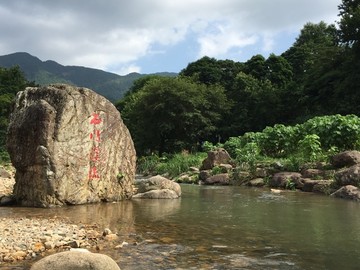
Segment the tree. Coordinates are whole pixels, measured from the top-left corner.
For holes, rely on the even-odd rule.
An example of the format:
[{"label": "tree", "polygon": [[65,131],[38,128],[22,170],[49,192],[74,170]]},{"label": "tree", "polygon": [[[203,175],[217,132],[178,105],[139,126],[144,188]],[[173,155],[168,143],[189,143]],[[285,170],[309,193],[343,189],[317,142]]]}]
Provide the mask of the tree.
[{"label": "tree", "polygon": [[122,116],[132,135],[137,151],[140,155],[149,151],[152,152],[157,151],[160,155],[165,152],[174,152],[183,149],[190,149],[194,147],[202,140],[204,140],[215,133],[217,124],[221,118],[222,113],[226,111],[228,107],[226,96],[222,87],[214,85],[208,86],[202,84],[198,84],[182,78],[177,78],[157,77],[150,80],[138,91],[129,96],[128,100],[121,112]]},{"label": "tree", "polygon": [[232,85],[233,81],[236,76],[243,68],[243,63],[235,62],[231,60],[218,60],[206,56],[192,63],[188,64],[188,66],[180,72],[180,76],[185,77],[191,78],[194,82],[202,83],[208,85],[220,84],[227,90]]},{"label": "tree", "polygon": [[5,143],[6,133],[8,125],[8,119],[11,112],[11,107],[15,96],[18,91],[23,90],[27,86],[34,86],[34,82],[28,82],[25,78],[23,73],[18,66],[15,66],[10,68],[4,68],[0,67],[0,160],[6,156]]},{"label": "tree", "polygon": [[259,54],[252,57],[246,62],[245,61],[245,66],[244,71],[245,73],[250,75],[257,79],[261,80],[265,79],[267,72],[266,59],[261,55]]},{"label": "tree", "polygon": [[281,55],[291,64],[296,81],[300,83],[304,80],[307,74],[314,64],[320,58],[328,57],[333,57],[333,50],[337,48],[337,31],[334,25],[327,25],[324,21],[317,24],[309,23],[305,24],[294,44],[285,52]]},{"label": "tree", "polygon": [[341,41],[348,45],[348,46],[353,48],[357,51],[360,51],[360,46],[359,42],[360,36],[360,0],[342,0],[342,2],[339,6],[339,15],[341,18],[339,24],[340,29],[339,34]]},{"label": "tree", "polygon": [[274,54],[270,54],[270,56],[266,59],[265,63],[267,68],[266,73],[266,78],[279,88],[285,88],[293,79],[293,74],[291,65],[288,62],[285,58],[281,56],[277,56]]}]

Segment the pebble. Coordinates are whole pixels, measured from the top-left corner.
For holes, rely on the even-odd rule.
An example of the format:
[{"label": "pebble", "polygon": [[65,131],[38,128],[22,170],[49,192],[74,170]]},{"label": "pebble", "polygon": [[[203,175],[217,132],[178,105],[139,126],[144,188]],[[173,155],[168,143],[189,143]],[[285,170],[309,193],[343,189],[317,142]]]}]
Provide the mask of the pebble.
[{"label": "pebble", "polygon": [[[0,269],[2,263],[9,263],[21,260],[26,260],[35,258],[47,251],[53,252],[72,249],[83,248],[95,248],[100,240],[104,240],[104,238],[95,225],[88,226],[83,224],[79,226],[72,224],[66,220],[58,218],[17,218],[8,217],[0,219],[0,251]],[[112,233],[106,236],[115,238]]]}]

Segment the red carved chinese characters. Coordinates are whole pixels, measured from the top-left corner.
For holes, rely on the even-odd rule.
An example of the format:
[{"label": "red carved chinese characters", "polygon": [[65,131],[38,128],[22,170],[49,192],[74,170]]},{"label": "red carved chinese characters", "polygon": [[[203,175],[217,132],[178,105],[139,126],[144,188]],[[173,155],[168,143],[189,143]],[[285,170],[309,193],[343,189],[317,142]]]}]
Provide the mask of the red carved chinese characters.
[{"label": "red carved chinese characters", "polygon": [[100,138],[101,132],[99,128],[96,126],[99,125],[102,121],[98,113],[93,113],[90,122],[90,124],[94,126],[93,130],[90,134],[90,138],[93,142],[93,146],[90,153],[90,164],[89,175],[89,179],[99,179],[100,177],[96,166],[100,161]]}]

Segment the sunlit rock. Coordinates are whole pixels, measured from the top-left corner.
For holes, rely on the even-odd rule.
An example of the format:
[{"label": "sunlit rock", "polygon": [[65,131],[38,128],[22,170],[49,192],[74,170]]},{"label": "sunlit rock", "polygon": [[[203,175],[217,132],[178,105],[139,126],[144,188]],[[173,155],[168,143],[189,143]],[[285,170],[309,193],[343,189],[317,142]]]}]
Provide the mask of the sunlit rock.
[{"label": "sunlit rock", "polygon": [[103,201],[116,201],[131,197],[133,193],[132,185],[135,175],[135,165],[136,157],[132,139],[117,110],[108,100],[89,89],[75,87],[67,85],[52,85],[47,87],[30,87],[18,93],[9,125],[7,145],[11,160],[16,169],[14,194],[19,204],[26,206],[47,207],[57,205],[93,203]]}]

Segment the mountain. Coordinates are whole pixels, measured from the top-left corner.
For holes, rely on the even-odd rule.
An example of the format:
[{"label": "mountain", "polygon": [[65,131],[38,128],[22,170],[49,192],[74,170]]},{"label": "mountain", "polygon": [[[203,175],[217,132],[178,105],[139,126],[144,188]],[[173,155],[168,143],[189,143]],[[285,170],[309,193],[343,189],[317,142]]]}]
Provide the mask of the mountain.
[{"label": "mountain", "polygon": [[40,59],[25,52],[18,52],[8,55],[0,56],[0,67],[8,68],[13,66],[18,65],[24,73],[27,80],[32,81],[40,85],[47,85],[53,83],[65,83],[75,85],[81,87],[86,87],[91,89],[102,95],[111,101],[114,102],[121,98],[124,94],[132,85],[135,80],[144,76],[151,75],[172,76],[176,76],[176,73],[170,73],[166,72],[162,73],[148,74],[131,73],[127,75],[123,76],[97,69],[78,66],[64,66],[52,60],[42,61]]}]

